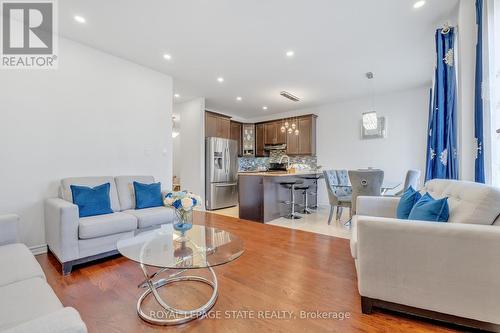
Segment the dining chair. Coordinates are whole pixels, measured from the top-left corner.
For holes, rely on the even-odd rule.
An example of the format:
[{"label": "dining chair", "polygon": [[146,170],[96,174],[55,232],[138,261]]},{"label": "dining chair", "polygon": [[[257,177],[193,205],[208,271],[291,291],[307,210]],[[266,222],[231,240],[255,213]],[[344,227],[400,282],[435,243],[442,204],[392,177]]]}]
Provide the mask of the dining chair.
[{"label": "dining chair", "polygon": [[328,220],[328,224],[330,224],[336,208],[336,221],[340,219],[344,207],[351,209],[351,195],[352,191],[349,185],[348,176],[347,170],[324,170],[323,172],[326,184],[330,205],[330,211]]},{"label": "dining chair", "polygon": [[422,171],[418,170],[411,169],[407,171],[405,179],[403,188],[394,195],[397,196],[402,196],[402,195],[410,186],[414,188],[415,189],[417,189],[420,180],[421,172]]},{"label": "dining chair", "polygon": [[358,196],[380,196],[384,177],[384,170],[372,169],[374,170],[349,170],[348,173],[351,185],[352,190],[351,217],[356,214],[356,200]]}]

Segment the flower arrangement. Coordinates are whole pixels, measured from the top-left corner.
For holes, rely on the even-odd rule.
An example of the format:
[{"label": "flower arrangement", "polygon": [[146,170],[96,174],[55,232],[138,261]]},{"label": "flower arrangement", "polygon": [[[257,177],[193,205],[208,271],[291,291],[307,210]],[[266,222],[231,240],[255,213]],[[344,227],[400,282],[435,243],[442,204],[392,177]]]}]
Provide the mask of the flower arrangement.
[{"label": "flower arrangement", "polygon": [[188,191],[172,191],[167,193],[164,200],[164,206],[173,208],[179,220],[174,226],[175,229],[184,233],[192,227],[192,212],[193,208],[201,205],[201,197]]}]

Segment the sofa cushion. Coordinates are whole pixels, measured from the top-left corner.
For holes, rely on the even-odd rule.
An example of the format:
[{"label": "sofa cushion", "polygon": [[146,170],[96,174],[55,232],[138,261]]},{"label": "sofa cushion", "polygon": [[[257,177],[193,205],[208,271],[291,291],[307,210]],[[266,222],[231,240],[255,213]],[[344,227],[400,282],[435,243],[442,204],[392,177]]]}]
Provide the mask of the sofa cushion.
[{"label": "sofa cushion", "polygon": [[87,239],[105,236],[135,230],[137,229],[137,220],[134,216],[120,212],[115,213],[81,218],[79,220],[79,239]]},{"label": "sofa cushion", "polygon": [[133,184],[134,181],[149,184],[155,181],[153,176],[119,176],[114,178],[115,179],[120,205],[122,211],[133,209],[135,209],[135,196]]},{"label": "sofa cushion", "polygon": [[110,188],[110,182],[93,187],[73,185],[69,185],[72,192],[73,203],[77,205],[79,209],[79,217],[83,217],[100,215],[113,213],[111,206],[109,194]]},{"label": "sofa cushion", "polygon": [[110,183],[110,193],[111,209],[115,212],[120,211],[120,205],[116,188],[115,181],[113,177],[74,177],[72,178],[66,178],[61,180],[61,198],[69,202],[73,202],[72,193],[70,187],[71,185],[75,185],[93,187],[107,183]]},{"label": "sofa cushion", "polygon": [[87,328],[76,309],[69,307],[65,307],[53,312],[15,326],[2,332],[5,333],[25,333],[29,332],[44,333],[88,333]]},{"label": "sofa cushion", "polygon": [[23,244],[18,243],[16,244],[12,244],[0,246],[0,267],[2,267],[2,271],[0,275],[0,286],[2,286],[27,279],[38,277],[45,280],[45,276],[39,264],[29,249]]},{"label": "sofa cushion", "polygon": [[448,201],[450,213],[448,223],[462,223],[491,225],[500,213],[500,189],[484,184],[462,181],[434,179],[426,183],[422,192],[428,192],[433,198],[440,199],[448,196]]},{"label": "sofa cushion", "polygon": [[447,201],[448,199],[447,197],[440,199],[435,199],[427,192],[414,206],[411,211],[408,218],[410,220],[424,221],[437,222],[447,222],[449,218],[449,206]]},{"label": "sofa cushion", "polygon": [[173,209],[165,207],[156,207],[152,208],[148,208],[139,210],[128,210],[123,213],[131,214],[136,217],[138,221],[138,227],[142,229],[142,228],[146,228],[154,225],[158,225],[162,224],[171,223],[175,220],[175,213]]},{"label": "sofa cushion", "polygon": [[13,283],[0,287],[0,331],[42,316],[58,310],[62,308],[62,304],[45,280],[38,277],[33,278]]}]

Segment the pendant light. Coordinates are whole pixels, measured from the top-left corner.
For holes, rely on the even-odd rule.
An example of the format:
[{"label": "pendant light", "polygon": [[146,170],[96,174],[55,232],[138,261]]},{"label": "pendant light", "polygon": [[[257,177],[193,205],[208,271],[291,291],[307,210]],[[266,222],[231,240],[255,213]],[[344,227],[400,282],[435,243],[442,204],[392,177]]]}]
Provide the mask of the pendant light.
[{"label": "pendant light", "polygon": [[376,111],[374,105],[374,88],[373,84],[374,74],[371,72],[367,72],[366,76],[369,81],[370,85],[370,95],[371,103],[370,101],[371,106],[369,111],[362,114],[362,119],[363,127],[367,130],[376,130],[378,126],[378,119]]}]

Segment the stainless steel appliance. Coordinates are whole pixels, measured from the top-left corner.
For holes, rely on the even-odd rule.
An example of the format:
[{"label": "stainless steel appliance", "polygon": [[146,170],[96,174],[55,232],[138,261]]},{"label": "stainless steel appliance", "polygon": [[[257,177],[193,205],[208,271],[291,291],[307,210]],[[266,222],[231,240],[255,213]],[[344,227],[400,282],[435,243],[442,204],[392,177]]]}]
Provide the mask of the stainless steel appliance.
[{"label": "stainless steel appliance", "polygon": [[206,155],[206,209],[211,210],[235,206],[238,204],[238,162],[237,158],[238,152],[238,143],[234,140],[212,137],[206,138],[206,145],[205,149]]}]

